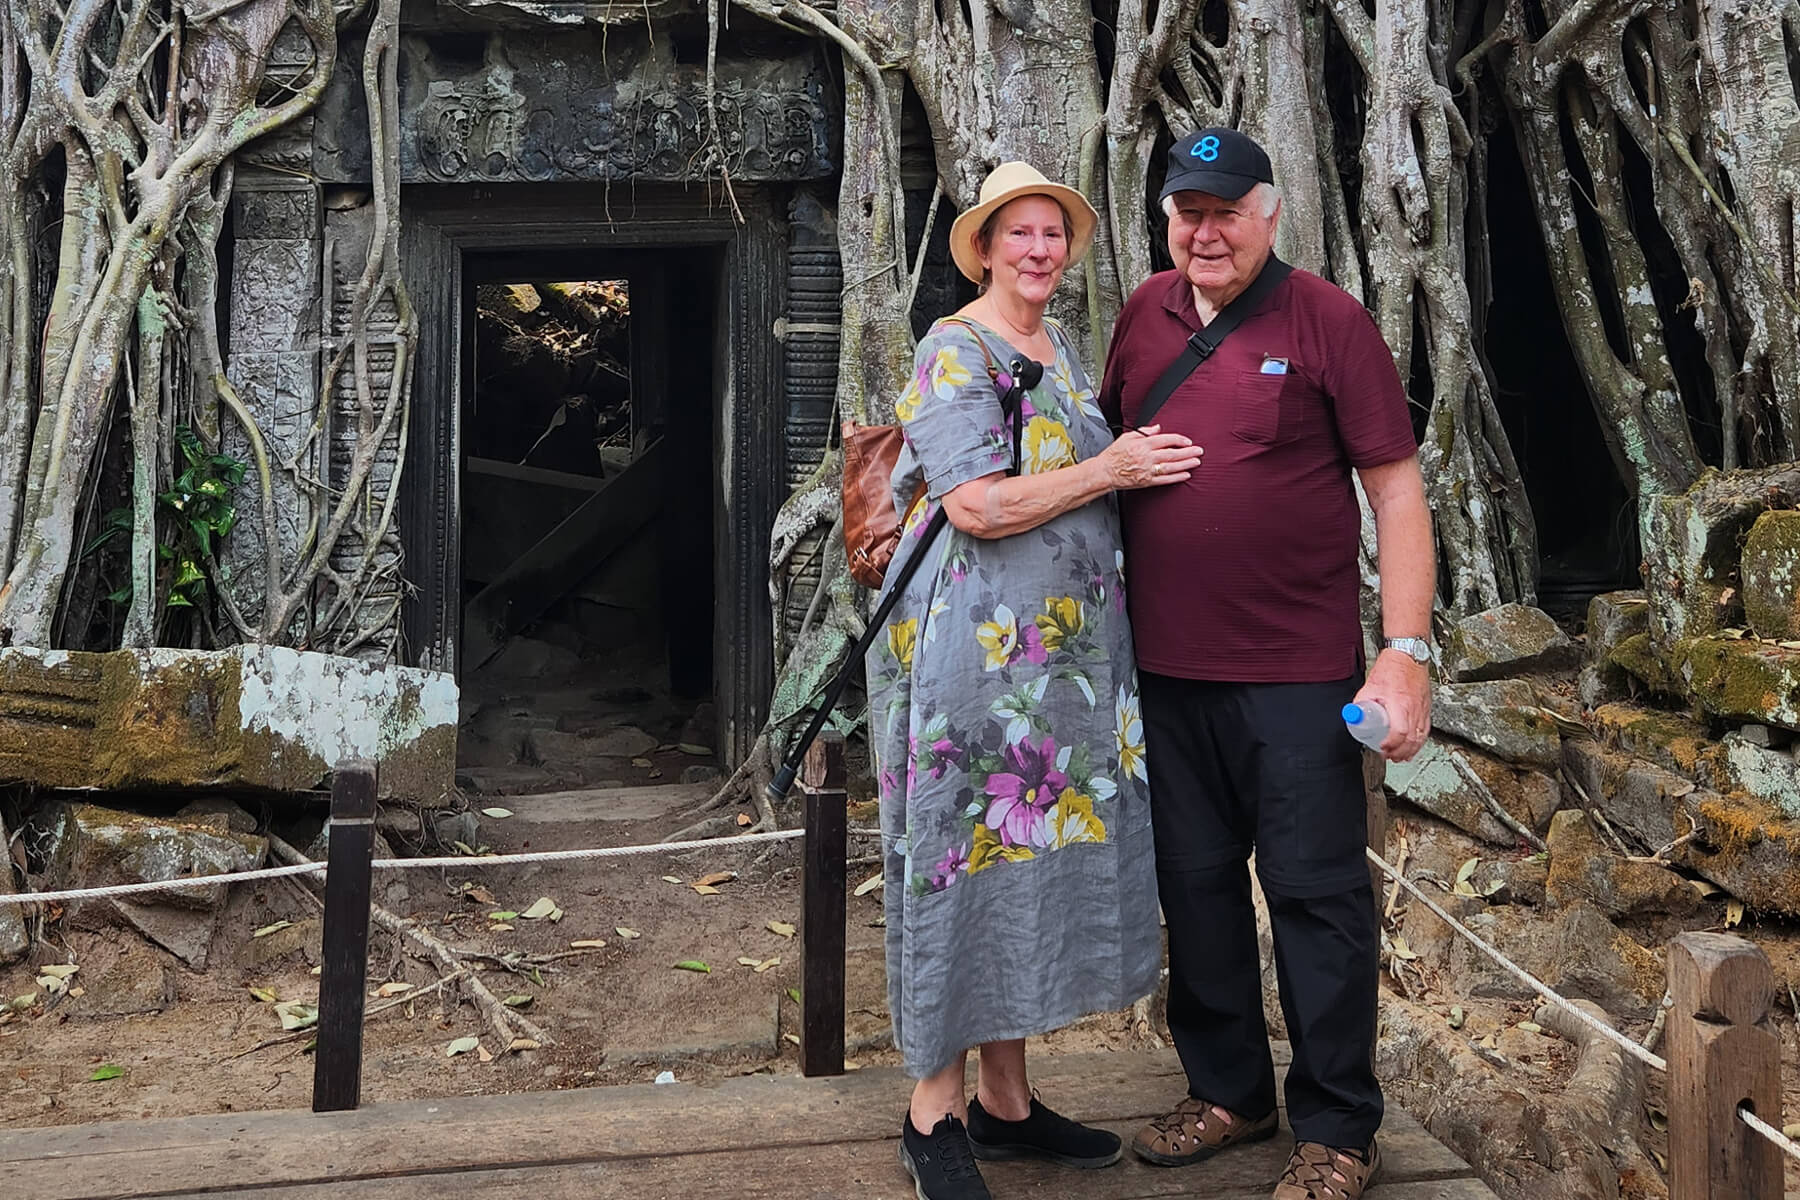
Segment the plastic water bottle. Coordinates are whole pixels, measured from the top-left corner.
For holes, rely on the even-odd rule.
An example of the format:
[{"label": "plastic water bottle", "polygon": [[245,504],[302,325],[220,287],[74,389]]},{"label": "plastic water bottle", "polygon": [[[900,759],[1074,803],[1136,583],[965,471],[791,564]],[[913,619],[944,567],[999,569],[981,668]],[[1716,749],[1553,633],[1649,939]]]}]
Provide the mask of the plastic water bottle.
[{"label": "plastic water bottle", "polygon": [[1389,719],[1384,707],[1378,702],[1370,700],[1359,703],[1346,704],[1342,710],[1342,717],[1351,736],[1369,748],[1378,749],[1390,730]]}]

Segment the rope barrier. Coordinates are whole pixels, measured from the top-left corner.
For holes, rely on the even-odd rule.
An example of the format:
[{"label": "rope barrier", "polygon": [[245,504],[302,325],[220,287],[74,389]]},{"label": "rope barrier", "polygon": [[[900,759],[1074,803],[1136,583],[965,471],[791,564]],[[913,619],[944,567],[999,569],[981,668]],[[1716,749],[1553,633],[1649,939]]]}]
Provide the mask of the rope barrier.
[{"label": "rope barrier", "polygon": [[[803,828],[708,839],[640,845],[494,855],[373,860],[373,869],[464,868],[475,866],[509,865],[630,856],[667,852],[686,852],[785,841],[804,837]],[[183,890],[200,887],[326,872],[327,863],[317,862],[177,879],[47,892],[0,894],[0,906],[96,899]]]},{"label": "rope barrier", "polygon": [[1448,924],[1458,933],[1519,980],[1548,1001],[1558,1006],[1595,1031],[1612,1041],[1629,1054],[1656,1069],[1667,1070],[1667,1061],[1570,1002],[1477,935],[1410,881],[1396,868],[1372,849],[1365,852],[1371,862]]},{"label": "rope barrier", "polygon": [[1746,1108],[1740,1107],[1737,1111],[1739,1116],[1748,1127],[1776,1145],[1789,1157],[1800,1162],[1800,1144],[1789,1138],[1780,1130],[1764,1121]]}]

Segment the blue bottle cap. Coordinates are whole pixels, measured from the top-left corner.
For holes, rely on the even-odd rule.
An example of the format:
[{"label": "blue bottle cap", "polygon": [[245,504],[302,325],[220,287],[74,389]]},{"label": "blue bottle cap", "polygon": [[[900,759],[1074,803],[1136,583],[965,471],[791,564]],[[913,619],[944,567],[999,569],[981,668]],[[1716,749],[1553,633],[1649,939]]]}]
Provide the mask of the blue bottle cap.
[{"label": "blue bottle cap", "polygon": [[1352,703],[1344,705],[1341,715],[1346,724],[1354,726],[1363,722],[1365,714],[1361,706],[1357,704]]}]

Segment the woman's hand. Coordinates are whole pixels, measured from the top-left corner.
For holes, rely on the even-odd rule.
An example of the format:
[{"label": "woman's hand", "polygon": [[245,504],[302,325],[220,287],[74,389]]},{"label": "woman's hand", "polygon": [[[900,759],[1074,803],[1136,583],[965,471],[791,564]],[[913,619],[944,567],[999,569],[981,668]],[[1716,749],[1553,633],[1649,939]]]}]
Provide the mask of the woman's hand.
[{"label": "woman's hand", "polygon": [[1161,425],[1151,425],[1122,433],[1097,459],[1113,489],[1120,490],[1159,486],[1184,482],[1200,464],[1203,450],[1184,435],[1161,432]]}]

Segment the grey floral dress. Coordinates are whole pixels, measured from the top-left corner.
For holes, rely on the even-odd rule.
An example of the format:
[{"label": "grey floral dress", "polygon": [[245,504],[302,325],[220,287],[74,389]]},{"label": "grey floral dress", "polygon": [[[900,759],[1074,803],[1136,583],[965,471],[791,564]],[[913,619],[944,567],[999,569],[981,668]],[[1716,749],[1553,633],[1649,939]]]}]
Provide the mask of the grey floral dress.
[{"label": "grey floral dress", "polygon": [[[1143,738],[1132,642],[1126,617],[1117,505],[1109,495],[1018,535],[985,541],[945,526],[866,659],[883,832],[888,993],[896,1043],[914,1077],[933,1075],[971,1045],[1044,1033],[1087,1013],[1125,1008],[1156,986],[1161,953]],[[890,584],[944,495],[964,482],[1007,469],[1013,442],[976,333],[968,325],[947,321],[936,324],[917,348],[914,377],[896,406],[906,442],[892,478],[904,525]],[[1111,438],[1075,349],[1060,326],[1050,325],[1058,356],[1022,407],[1022,472],[1048,472],[1101,453]],[[980,339],[1003,364],[1016,353],[999,335],[982,327]],[[923,478],[926,496],[908,511]]]}]

